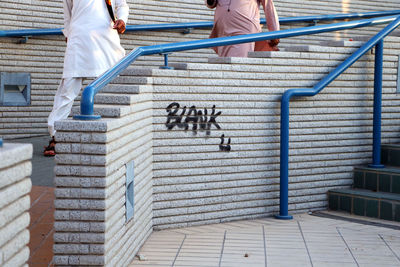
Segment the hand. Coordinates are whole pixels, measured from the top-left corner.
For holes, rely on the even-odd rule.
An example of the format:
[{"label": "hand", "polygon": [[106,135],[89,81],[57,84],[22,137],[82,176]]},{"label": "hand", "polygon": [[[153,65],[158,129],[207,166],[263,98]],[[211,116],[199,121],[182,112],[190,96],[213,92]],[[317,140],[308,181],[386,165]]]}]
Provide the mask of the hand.
[{"label": "hand", "polygon": [[280,41],[279,39],[272,39],[274,40],[269,40],[269,43],[271,47],[273,47],[278,45]]},{"label": "hand", "polygon": [[117,20],[116,20],[114,24],[113,29],[116,29],[119,34],[123,34],[124,33],[126,29],[125,22],[123,20],[119,19]]}]

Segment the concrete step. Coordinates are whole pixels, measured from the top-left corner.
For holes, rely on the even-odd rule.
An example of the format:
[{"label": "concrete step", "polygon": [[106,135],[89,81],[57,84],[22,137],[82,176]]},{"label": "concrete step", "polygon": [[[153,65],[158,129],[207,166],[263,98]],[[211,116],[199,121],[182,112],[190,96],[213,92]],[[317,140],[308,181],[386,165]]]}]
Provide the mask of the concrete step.
[{"label": "concrete step", "polygon": [[371,168],[367,167],[356,167],[354,170],[354,182],[353,187],[359,189],[363,189],[370,190],[378,192],[384,192],[400,194],[400,169],[392,166],[386,166],[382,169]]},{"label": "concrete step", "polygon": [[392,144],[388,145],[382,145],[381,152],[381,156],[382,164],[383,164],[400,167],[400,144]]},{"label": "concrete step", "polygon": [[374,192],[369,190],[357,189],[337,189],[328,191],[329,203],[329,210],[336,210],[345,211],[355,215],[364,216],[400,222],[400,195],[390,193]]},{"label": "concrete step", "polygon": [[[101,115],[101,117],[106,118],[119,118],[129,114],[131,111],[131,107],[127,105],[127,106],[118,105],[112,104],[106,105],[108,104],[95,104],[94,107],[94,114]],[[72,115],[76,115],[80,114],[80,107],[73,107],[72,111]]]},{"label": "concrete step", "polygon": [[[280,51],[261,51],[249,52],[248,55],[249,58],[260,58],[281,57],[285,57],[290,58],[291,53],[298,52],[315,54],[315,58],[320,58],[322,54],[330,54],[334,53],[341,54],[351,54],[353,52],[365,42],[334,41],[327,41],[317,45],[298,45],[286,46],[280,47]],[[306,58],[310,58],[308,55]],[[303,58],[305,55],[303,53]]]},{"label": "concrete step", "polygon": [[[119,118],[129,114],[131,110],[130,106],[123,106],[119,105],[117,106],[112,104],[110,105],[104,105],[95,104],[94,107],[94,114],[100,115],[103,118]],[[72,114],[77,116],[80,112],[80,108],[75,106],[72,110]]]},{"label": "concrete step", "polygon": [[124,94],[137,94],[140,92],[140,88],[143,86],[148,86],[146,85],[142,85],[114,84],[114,83],[108,85],[99,92],[101,93],[105,93]]},{"label": "concrete step", "polygon": [[[139,85],[145,85],[153,83],[151,77],[136,77],[128,74],[126,75],[121,75],[117,77],[113,80],[113,84],[122,84]],[[128,70],[127,73],[129,70],[128,68]]]},{"label": "concrete step", "polygon": [[133,103],[134,103],[134,99],[135,95],[130,95],[126,94],[122,95],[123,94],[104,93],[100,93],[95,96],[94,101],[97,104],[105,104],[124,105],[129,105]]}]

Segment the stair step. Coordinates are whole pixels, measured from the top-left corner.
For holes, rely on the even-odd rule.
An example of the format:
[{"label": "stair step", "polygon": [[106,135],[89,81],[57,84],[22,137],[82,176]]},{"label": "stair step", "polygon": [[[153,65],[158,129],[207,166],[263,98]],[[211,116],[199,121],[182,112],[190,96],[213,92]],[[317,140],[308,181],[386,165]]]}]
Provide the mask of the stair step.
[{"label": "stair step", "polygon": [[392,166],[385,166],[385,168],[380,169],[365,167],[356,167],[354,170],[354,188],[372,190],[372,191],[393,193],[400,194],[400,169]]},{"label": "stair step", "polygon": [[[140,68],[134,67],[130,67],[126,69],[119,75],[122,76],[152,76],[152,68],[146,67],[148,68]],[[144,78],[146,77],[141,77]]]},{"label": "stair step", "polygon": [[113,84],[121,84],[140,85],[144,85],[151,84],[152,82],[152,78],[150,77],[142,77],[128,76],[122,75],[117,77],[113,80]]},{"label": "stair step", "polygon": [[374,192],[369,190],[357,189],[337,189],[328,191],[329,203],[329,209],[345,211],[355,215],[364,216],[400,222],[400,195],[391,193]]},{"label": "stair step", "polygon": [[[124,106],[120,105],[116,106],[115,104],[105,105],[95,104],[94,107],[94,114],[99,115],[104,118],[119,118],[124,116],[130,113],[131,111],[131,107],[129,106]],[[80,114],[80,107],[77,106],[72,108],[72,115],[76,115]]]},{"label": "stair step", "polygon": [[385,145],[382,145],[381,150],[381,154],[382,164],[383,164],[400,167],[400,144],[389,144]]},{"label": "stair step", "polygon": [[108,93],[99,93],[101,94],[97,94],[94,99],[95,104],[106,104],[125,105],[129,105],[135,102],[135,95],[131,95],[125,94],[127,95]]},{"label": "stair step", "polygon": [[106,93],[125,94],[139,94],[141,87],[146,86],[148,85],[136,85],[118,84],[110,84],[108,85],[99,92],[102,93]]}]

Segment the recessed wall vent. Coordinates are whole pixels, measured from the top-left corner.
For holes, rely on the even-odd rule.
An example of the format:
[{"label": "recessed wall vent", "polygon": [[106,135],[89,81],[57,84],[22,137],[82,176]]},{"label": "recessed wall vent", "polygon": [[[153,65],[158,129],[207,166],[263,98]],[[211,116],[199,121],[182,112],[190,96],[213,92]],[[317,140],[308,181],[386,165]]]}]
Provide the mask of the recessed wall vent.
[{"label": "recessed wall vent", "polygon": [[29,106],[31,103],[31,80],[30,73],[18,73],[0,72],[0,106]]}]

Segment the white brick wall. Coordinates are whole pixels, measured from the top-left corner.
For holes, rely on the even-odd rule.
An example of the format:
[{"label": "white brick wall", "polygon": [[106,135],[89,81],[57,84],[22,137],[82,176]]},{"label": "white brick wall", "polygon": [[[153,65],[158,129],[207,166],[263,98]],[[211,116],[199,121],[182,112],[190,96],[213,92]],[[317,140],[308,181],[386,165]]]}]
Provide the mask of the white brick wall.
[{"label": "white brick wall", "polygon": [[30,178],[32,169],[31,165],[32,151],[32,145],[24,144],[15,144],[5,143],[0,150],[0,265],[6,267],[25,266],[29,256],[29,250],[28,246],[29,238],[29,233],[28,228],[30,220],[29,212],[30,202],[29,194],[32,186]]},{"label": "white brick wall", "polygon": [[[56,169],[55,186],[56,184],[54,251],[55,255],[54,259],[56,265],[90,265],[125,266],[132,261],[137,251],[152,231],[152,164],[153,160],[152,141],[152,96],[151,91],[142,93],[132,104],[131,114],[118,119],[105,119],[88,123],[81,121],[66,121],[55,125],[58,131],[56,135],[57,143]],[[125,216],[125,189],[126,171],[125,164],[134,160],[134,218],[126,223]]]},{"label": "white brick wall", "polygon": [[[250,58],[212,59],[216,64],[188,64],[186,70],[153,70],[154,104],[154,227],[158,229],[177,227],[272,215],[278,212],[279,194],[279,145],[280,97],[287,89],[313,86],[355,48],[320,48],[316,46],[307,50],[317,52],[285,52],[269,53],[271,58]],[[313,98],[298,99],[291,103],[290,129],[290,212],[296,212],[326,208],[326,193],[329,189],[352,185],[352,167],[371,162],[372,135],[373,79],[374,55],[368,55],[349,69],[320,94]],[[396,92],[397,64],[400,45],[394,45],[398,38],[391,38],[393,43],[386,45],[384,64],[383,127],[383,143],[399,142],[398,134],[400,114],[396,109],[400,99]],[[216,121],[220,128],[213,124],[209,135],[197,125],[197,131],[193,131],[193,123],[189,123],[186,132],[183,126],[167,130],[168,106],[174,102],[181,106],[174,116],[183,114],[182,123],[186,120],[190,106],[195,106],[197,111],[207,109],[209,117],[215,104],[215,113],[221,112]],[[223,152],[220,148],[222,134],[225,138],[224,142],[227,146],[227,138],[231,138],[231,152]]]},{"label": "white brick wall", "polygon": [[[27,44],[16,44],[19,38],[0,38],[0,45],[1,54],[0,61],[0,71],[15,72],[31,72],[32,86],[31,107],[0,107],[0,136],[6,139],[47,134],[47,128],[46,119],[51,109],[53,98],[61,76],[65,46],[64,38],[60,36],[43,36],[30,38]],[[179,1],[173,0],[155,1],[127,0],[131,8],[130,24],[174,23],[179,22],[204,21],[212,20],[213,12],[205,7],[203,0],[191,0]],[[25,0],[20,1],[2,0],[0,4],[0,30],[31,28],[62,28],[62,0],[54,1],[45,0],[33,2]],[[278,12],[282,17],[349,12],[363,12],[398,9],[398,0],[371,1],[363,0],[351,1],[347,4],[336,0],[324,1],[310,0],[298,2],[287,0],[275,1]],[[195,30],[190,34],[184,35],[179,32],[151,32],[129,33],[122,38],[123,45],[129,53],[133,48],[140,46],[207,38],[211,29],[204,30]],[[369,35],[376,30],[370,29],[352,30],[347,33],[324,34],[313,36],[282,40],[281,47],[295,43],[313,43],[322,39],[333,38],[339,39],[363,35]],[[210,48],[192,51],[175,53],[170,56],[170,62],[206,62],[209,55],[214,55]],[[157,66],[162,65],[162,57],[156,55],[143,57],[135,65]]]}]

